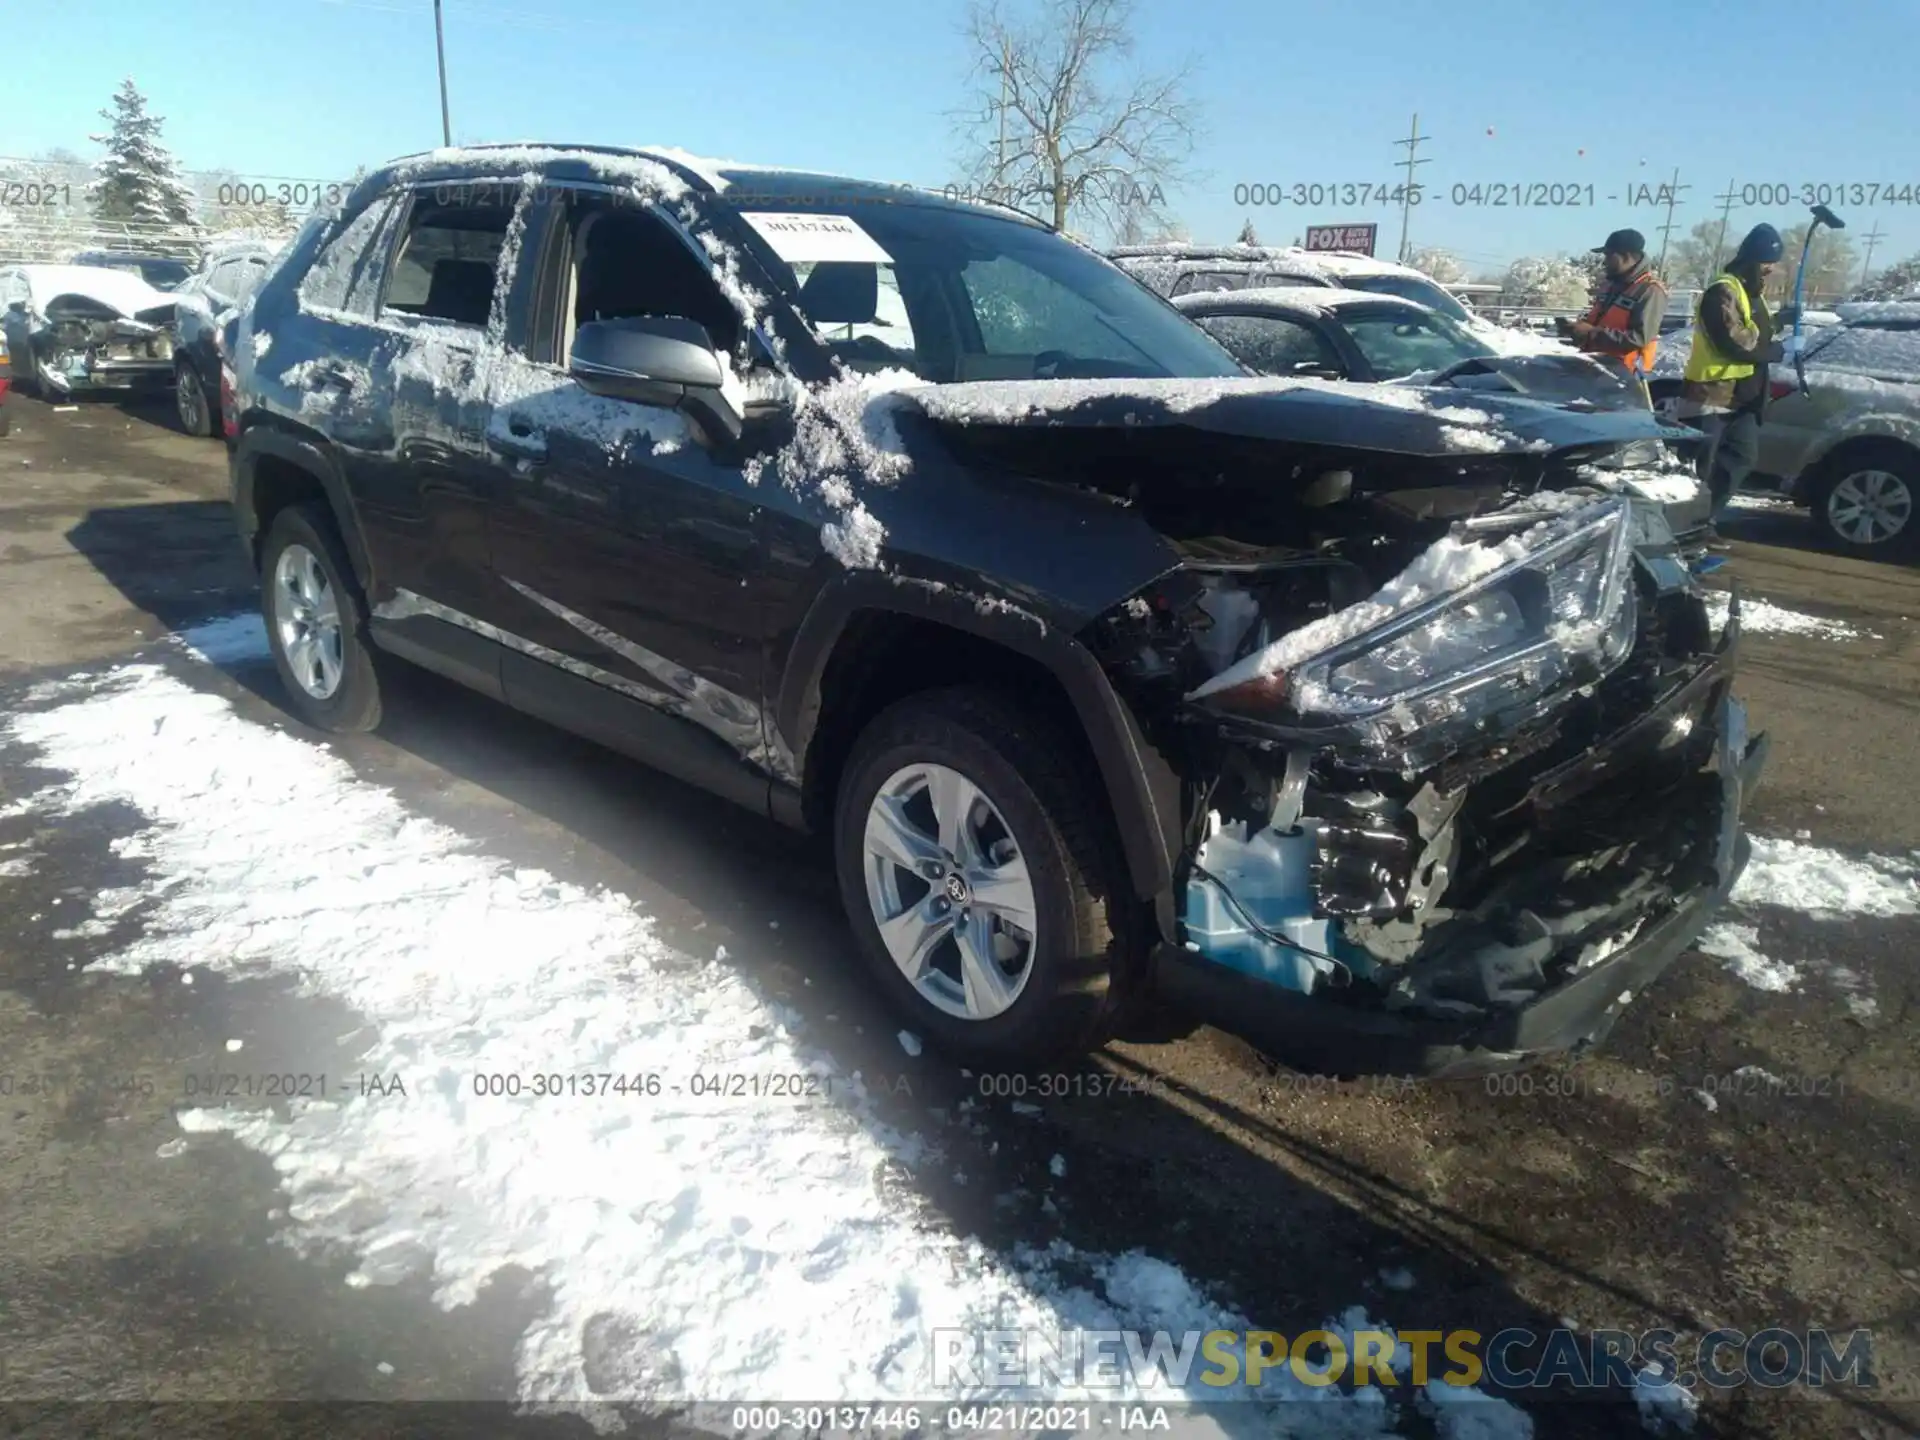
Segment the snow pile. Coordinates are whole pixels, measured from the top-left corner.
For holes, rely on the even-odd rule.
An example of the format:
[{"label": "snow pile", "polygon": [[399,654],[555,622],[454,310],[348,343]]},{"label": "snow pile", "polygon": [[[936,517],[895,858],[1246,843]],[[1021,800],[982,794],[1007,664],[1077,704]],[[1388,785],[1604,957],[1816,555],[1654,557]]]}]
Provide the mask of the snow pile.
[{"label": "snow pile", "polygon": [[1697,1396],[1681,1385],[1664,1369],[1645,1368],[1636,1372],[1634,1398],[1643,1426],[1654,1435],[1689,1433],[1694,1429],[1698,1402]]},{"label": "snow pile", "polygon": [[[1733,904],[1747,910],[1769,906],[1795,910],[1822,922],[1855,916],[1883,918],[1920,914],[1920,858],[1871,854],[1855,857],[1800,841],[1751,836],[1752,857],[1730,897]],[[1732,974],[1756,988],[1777,993],[1799,989],[1802,967],[1767,956],[1759,947],[1758,926],[1728,919],[1707,928],[1695,948],[1726,963]],[[1820,976],[1840,993],[1851,1013],[1865,1020],[1878,1012],[1864,976],[1844,966],[1824,966]]]},{"label": "snow pile", "polygon": [[1754,836],[1750,861],[1732,894],[1734,903],[1775,905],[1798,910],[1820,920],[1852,915],[1886,918],[1920,913],[1920,865],[1915,859],[1869,853],[1857,858],[1805,842]]},{"label": "snow pile", "polygon": [[1758,930],[1756,926],[1722,921],[1709,926],[1696,943],[1696,948],[1703,953],[1726,961],[1728,969],[1740,979],[1757,989],[1775,992],[1785,992],[1796,988],[1801,975],[1796,966],[1769,958],[1758,949]]},{"label": "snow pile", "polygon": [[[1741,601],[1742,634],[1788,635],[1839,641],[1850,641],[1865,638],[1880,639],[1879,635],[1861,631],[1845,622],[1792,611],[1766,600],[1743,594]],[[1724,630],[1730,613],[1730,598],[1727,592],[1709,590],[1704,597],[1710,621],[1716,632]]]},{"label": "snow pile", "polygon": [[[53,689],[53,708],[12,716],[5,732],[72,780],[33,797],[41,809],[69,817],[97,806],[132,806],[147,827],[117,848],[146,862],[144,933],[98,968],[131,975],[160,964],[291,975],[363,1019],[356,1070],[404,1082],[405,1091],[295,1102],[288,1115],[240,1109],[181,1113],[190,1147],[225,1134],[269,1157],[288,1193],[287,1239],[311,1255],[339,1246],[357,1258],[349,1285],[382,1285],[426,1274],[442,1307],[470,1304],[501,1268],[522,1265],[543,1280],[546,1300],[517,1347],[518,1393],[523,1401],[928,1399],[939,1330],[1241,1330],[1250,1322],[1212,1300],[1176,1267],[1142,1252],[1085,1254],[1062,1242],[1004,1257],[916,1218],[906,1169],[926,1148],[877,1121],[860,1082],[796,1034],[794,1017],[759,998],[737,973],[672,951],[622,895],[585,889],[476,851],[463,836],[418,816],[322,748],[246,720],[152,664]],[[1264,1396],[1317,1405],[1328,1431],[1351,1437],[1386,1433],[1386,1397],[1306,1387],[1283,1373],[1268,1376]],[[813,1077],[826,1093],[810,1101],[694,1095],[692,1076]],[[620,1077],[648,1092],[545,1096],[484,1094],[480,1077]],[[1524,1415],[1483,1396],[1471,1411],[1525,1435]],[[1092,1397],[1069,1381],[1032,1398],[1133,1398],[1131,1386]],[[187,645],[230,653],[233,633]],[[1252,1398],[1193,1385],[1194,1398]],[[993,1398],[983,1384],[950,1398]],[[1367,1324],[1357,1309],[1333,1324]]]},{"label": "snow pile", "polygon": [[1612,488],[1625,488],[1645,498],[1663,504],[1682,504],[1701,498],[1704,487],[1695,471],[1677,466],[1668,469],[1640,468],[1608,470],[1595,467],[1582,467],[1580,473],[1583,479]]},{"label": "snow pile", "polygon": [[[1449,533],[1434,543],[1369,599],[1338,610],[1287,634],[1213,677],[1187,697],[1195,700],[1293,668],[1331,648],[1377,627],[1392,617],[1444,595],[1461,590],[1531,552],[1532,530],[1493,541]],[[1297,703],[1311,709],[1313,696],[1295,696]]]}]

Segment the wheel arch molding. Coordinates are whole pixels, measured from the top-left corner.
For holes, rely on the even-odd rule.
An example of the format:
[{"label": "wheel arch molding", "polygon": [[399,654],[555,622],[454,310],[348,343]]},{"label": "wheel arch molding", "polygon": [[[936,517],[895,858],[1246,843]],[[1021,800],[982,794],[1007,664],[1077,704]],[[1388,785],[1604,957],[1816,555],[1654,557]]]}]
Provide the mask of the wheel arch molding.
[{"label": "wheel arch molding", "polygon": [[263,517],[261,501],[264,493],[271,500],[273,486],[286,483],[296,471],[318,489],[335,521],[363,595],[373,596],[376,579],[357,509],[339,467],[324,443],[310,437],[268,425],[250,427],[237,441],[231,461],[233,502],[242,536],[257,566],[262,533],[279,505],[270,505]]},{"label": "wheel arch molding", "polygon": [[[1181,834],[1179,779],[1165,759],[1147,743],[1141,728],[1089,650],[1078,639],[1005,598],[944,587],[918,586],[878,572],[860,571],[836,578],[815,597],[790,645],[770,717],[801,769],[803,818],[831,810],[831,790],[853,735],[835,733],[832,678],[849,647],[860,645],[872,622],[909,626],[917,640],[929,637],[928,628],[952,632],[956,647],[992,647],[1021,657],[1051,680],[1086,747],[1112,817],[1134,895],[1170,916],[1172,872]],[[858,724],[871,712],[860,710]]]}]

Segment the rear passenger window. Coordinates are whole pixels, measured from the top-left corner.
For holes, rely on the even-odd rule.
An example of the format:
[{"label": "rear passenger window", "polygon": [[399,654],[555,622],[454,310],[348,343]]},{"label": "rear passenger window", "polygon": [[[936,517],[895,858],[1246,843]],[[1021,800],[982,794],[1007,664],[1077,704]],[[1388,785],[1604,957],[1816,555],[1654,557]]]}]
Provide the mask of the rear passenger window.
[{"label": "rear passenger window", "polygon": [[443,204],[429,191],[416,196],[406,231],[386,292],[382,310],[482,327],[488,319],[505,236],[514,212],[515,190],[509,187],[474,187],[473,198]]}]

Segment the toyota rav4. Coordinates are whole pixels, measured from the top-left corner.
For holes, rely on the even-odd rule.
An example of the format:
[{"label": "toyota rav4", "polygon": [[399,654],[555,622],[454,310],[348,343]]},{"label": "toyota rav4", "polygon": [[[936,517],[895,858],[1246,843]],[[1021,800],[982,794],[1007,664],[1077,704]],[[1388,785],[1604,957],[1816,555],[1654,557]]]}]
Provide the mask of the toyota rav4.
[{"label": "toyota rav4", "polygon": [[1251,377],[1203,331],[1097,254],[1029,219],[901,187],[700,161],[679,152],[521,146],[441,150],[387,164],[306,227],[244,314],[228,347],[234,378],[233,498],[281,676],[298,715],[333,731],[375,726],[388,662],[413,661],[821,839],[871,973],[912,1024],[963,1057],[1028,1064],[1100,1042],[1123,1014],[1162,1004],[1236,1032],[1296,1063],[1335,1072],[1470,1073],[1586,1046],[1699,934],[1745,862],[1738,812],[1765,753],[1731,690],[1740,606],[1716,627],[1660,513],[1621,478],[1689,437],[1644,412],[1570,413],[1515,397]]}]

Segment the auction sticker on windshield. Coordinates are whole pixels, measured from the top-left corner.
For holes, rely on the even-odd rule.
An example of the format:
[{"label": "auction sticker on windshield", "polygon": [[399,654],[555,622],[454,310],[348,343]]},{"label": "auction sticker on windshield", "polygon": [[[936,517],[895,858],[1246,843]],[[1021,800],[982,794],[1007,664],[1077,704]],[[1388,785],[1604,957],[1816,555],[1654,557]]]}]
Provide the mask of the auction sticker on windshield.
[{"label": "auction sticker on windshield", "polygon": [[892,258],[856,221],[845,215],[792,212],[742,212],[742,217],[758,231],[781,259],[791,263],[845,262],[892,264]]}]

